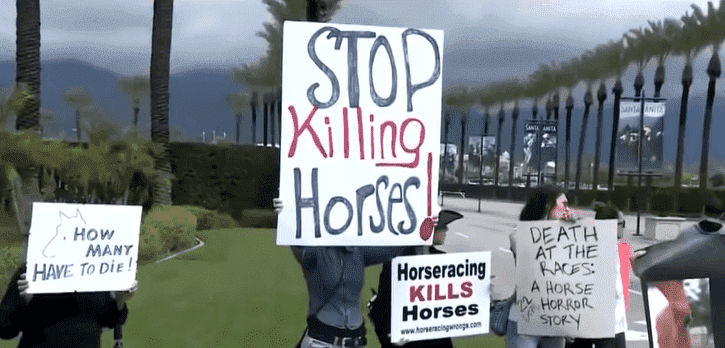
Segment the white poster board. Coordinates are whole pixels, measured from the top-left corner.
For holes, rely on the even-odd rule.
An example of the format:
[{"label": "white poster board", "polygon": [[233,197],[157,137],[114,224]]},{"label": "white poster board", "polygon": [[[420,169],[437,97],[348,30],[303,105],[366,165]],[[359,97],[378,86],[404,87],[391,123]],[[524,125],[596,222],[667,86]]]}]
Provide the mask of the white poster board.
[{"label": "white poster board", "polygon": [[391,341],[396,342],[402,337],[411,341],[486,334],[489,332],[489,325],[491,256],[490,252],[470,252],[461,253],[397,257],[392,260],[391,271]]},{"label": "white poster board", "polygon": [[617,274],[616,269],[617,252],[616,237],[617,231],[616,220],[594,220],[589,218],[574,222],[544,221],[519,222],[516,229],[517,293],[517,305],[521,312],[518,328],[519,333],[534,335],[592,338],[613,337],[615,326],[614,316]]},{"label": "white poster board", "polygon": [[438,187],[439,147],[442,86],[442,63],[443,31],[285,21],[283,37],[283,74],[279,195],[285,207],[278,218],[277,245],[418,245],[431,244],[433,204]]},{"label": "white poster board", "polygon": [[131,288],[136,278],[138,249],[142,210],[142,206],[102,205],[59,203],[43,203],[35,202],[33,208],[27,254],[27,267],[26,276],[29,282],[28,293],[53,293],[76,292],[112,291],[127,290]]}]

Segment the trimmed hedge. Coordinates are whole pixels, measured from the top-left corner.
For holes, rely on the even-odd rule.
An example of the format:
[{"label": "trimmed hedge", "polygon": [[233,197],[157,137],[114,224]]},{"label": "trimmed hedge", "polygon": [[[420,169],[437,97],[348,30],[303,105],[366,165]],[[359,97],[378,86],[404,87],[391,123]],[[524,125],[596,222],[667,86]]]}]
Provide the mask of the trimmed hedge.
[{"label": "trimmed hedge", "polygon": [[247,209],[272,208],[272,199],[278,196],[277,190],[279,183],[279,149],[245,145],[214,145],[194,143],[170,143],[170,156],[174,178],[172,185],[172,199],[174,205],[191,205],[228,214],[237,221],[242,221],[242,212]]},{"label": "trimmed hedge", "polygon": [[182,206],[192,213],[197,219],[196,231],[200,231],[214,229],[223,229],[236,228],[240,227],[239,223],[232,218],[229,214],[209,210],[204,208],[193,206]]},{"label": "trimmed hedge", "polygon": [[197,219],[189,210],[184,207],[178,206],[159,206],[151,209],[144,219],[141,230],[141,237],[139,249],[139,259],[146,259],[149,257],[154,257],[164,253],[178,251],[194,245],[194,232],[196,231]]}]

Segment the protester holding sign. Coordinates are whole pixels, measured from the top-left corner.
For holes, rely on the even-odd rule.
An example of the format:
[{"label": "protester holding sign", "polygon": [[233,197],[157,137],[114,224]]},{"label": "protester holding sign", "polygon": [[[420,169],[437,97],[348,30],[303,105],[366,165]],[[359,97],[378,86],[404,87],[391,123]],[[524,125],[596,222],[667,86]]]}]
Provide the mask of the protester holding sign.
[{"label": "protester holding sign", "polygon": [[[434,226],[433,217],[434,194],[438,188],[438,156],[442,89],[442,31],[411,28],[392,28],[342,24],[285,21],[283,30],[282,87],[279,200],[274,202],[278,213],[276,241],[278,245],[289,246],[303,269],[309,294],[308,327],[300,343],[301,347],[365,347],[365,336],[360,299],[365,267],[387,261],[403,253],[407,246],[430,244]],[[289,202],[293,208],[282,212],[282,200]]]},{"label": "protester holding sign", "polygon": [[[128,313],[126,302],[133,297],[136,288],[121,292],[81,292],[53,294],[39,294],[35,295],[27,293],[28,283],[26,276],[26,266],[22,265],[14,274],[0,305],[0,339],[11,339],[23,332],[18,347],[78,348],[79,347],[100,348],[102,327],[112,328],[125,323]],[[23,244],[23,254],[27,254],[27,240]]]},{"label": "protester holding sign", "polygon": [[[391,343],[390,339],[391,327],[390,321],[391,315],[391,262],[385,262],[383,266],[379,279],[378,291],[368,305],[370,311],[369,315],[375,327],[375,331],[382,348],[400,346],[409,348],[416,347],[453,347],[451,339],[447,338],[412,342],[406,344],[406,342],[397,343]],[[411,247],[406,250],[405,255],[444,254],[434,246],[442,245],[444,241],[448,224],[463,217],[460,213],[449,210],[441,210],[438,216],[438,222],[434,230],[433,243],[433,247],[429,246]]]},{"label": "protester holding sign", "polygon": [[[593,339],[588,339],[578,338],[573,342],[567,343],[566,348],[590,348],[593,346],[596,348],[625,348],[626,344],[625,333],[627,329],[625,298],[625,289],[629,289],[629,284],[624,282],[622,275],[622,270],[620,264],[620,256],[617,259],[616,298],[615,307],[615,337],[611,338]],[[618,219],[618,237],[623,236],[624,222],[623,214],[613,205],[596,202],[593,207],[596,212],[595,219],[599,220],[614,219]]]},{"label": "protester holding sign", "polygon": [[[298,347],[303,348],[349,347],[354,348],[363,348],[366,344],[364,322],[361,310],[361,293],[363,285],[365,267],[385,262],[403,253],[407,247],[311,247],[291,246],[293,254],[302,267],[307,284],[309,300],[307,327]],[[277,214],[281,213],[284,205],[280,199],[274,199],[274,206]]]},{"label": "protester holding sign", "polygon": [[[558,219],[573,219],[573,211],[568,207],[566,195],[556,187],[545,186],[534,191],[528,199],[520,215],[520,221],[533,221],[544,220],[549,218]],[[547,348],[563,348],[565,344],[565,337],[532,336],[518,333],[518,324],[521,314],[520,306],[514,303],[509,313],[509,320],[505,340],[507,348],[534,348],[538,347]],[[511,251],[516,262],[516,238],[514,233],[510,234]],[[518,299],[515,293],[513,299]]]}]

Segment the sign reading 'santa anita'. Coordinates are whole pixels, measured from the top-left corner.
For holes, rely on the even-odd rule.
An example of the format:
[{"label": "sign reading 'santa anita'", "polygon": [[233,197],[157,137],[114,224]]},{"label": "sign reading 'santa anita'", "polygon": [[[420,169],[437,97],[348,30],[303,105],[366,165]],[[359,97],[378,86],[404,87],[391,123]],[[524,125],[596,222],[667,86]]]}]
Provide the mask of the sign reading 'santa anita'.
[{"label": "sign reading 'santa anita'", "polygon": [[439,143],[441,104],[443,31],[288,21],[284,25],[283,48],[283,80],[281,134],[280,197],[286,205],[278,220],[277,245],[418,245],[431,243],[433,204],[438,189]]}]

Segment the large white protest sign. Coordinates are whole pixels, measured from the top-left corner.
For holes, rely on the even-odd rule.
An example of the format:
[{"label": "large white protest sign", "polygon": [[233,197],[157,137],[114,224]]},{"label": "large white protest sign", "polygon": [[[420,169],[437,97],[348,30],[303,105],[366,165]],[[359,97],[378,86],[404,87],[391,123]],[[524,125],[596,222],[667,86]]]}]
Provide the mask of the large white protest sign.
[{"label": "large white protest sign", "polygon": [[283,73],[279,196],[286,206],[278,218],[277,245],[419,245],[431,243],[433,206],[438,184],[440,118],[441,112],[443,31],[431,30],[285,21],[283,37]]},{"label": "large white protest sign", "polygon": [[615,319],[614,320],[617,248],[616,243],[617,220],[602,220],[584,219],[576,222],[544,221],[519,222],[516,229],[517,291],[517,305],[521,312],[518,328],[519,333],[534,335],[579,337],[590,338],[614,337]]},{"label": "large white protest sign", "polygon": [[33,203],[31,226],[28,244],[26,277],[29,281],[28,293],[53,293],[127,290],[131,288],[136,278],[137,263],[142,207],[136,206],[76,204],[60,203]]},{"label": "large white protest sign", "polygon": [[391,341],[399,341],[401,337],[411,341],[485,334],[489,331],[490,284],[491,258],[490,252],[471,252],[447,254],[397,257],[391,263]]}]

